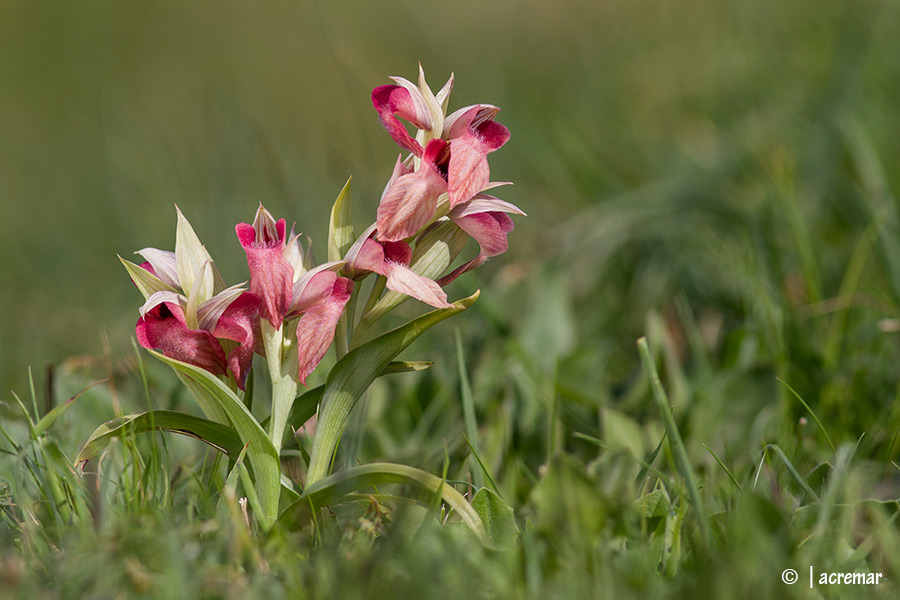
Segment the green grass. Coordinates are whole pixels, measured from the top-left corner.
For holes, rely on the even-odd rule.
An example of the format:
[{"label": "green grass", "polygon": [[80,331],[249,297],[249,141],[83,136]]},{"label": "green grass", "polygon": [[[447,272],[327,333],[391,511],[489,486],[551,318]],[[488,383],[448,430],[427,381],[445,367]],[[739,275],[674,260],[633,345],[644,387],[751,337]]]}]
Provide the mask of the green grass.
[{"label": "green grass", "polygon": [[[0,595],[14,597],[690,597],[895,598],[900,576],[900,409],[897,362],[900,355],[899,54],[895,51],[900,12],[893,2],[792,2],[582,3],[353,3],[353,7],[203,8],[164,3],[136,15],[120,8],[4,6],[0,20],[0,281]],[[196,439],[149,433],[113,445],[83,478],[71,464],[89,434],[108,418],[152,409],[197,411],[170,371],[131,347],[138,300],[115,256],[145,246],[172,247],[173,203],[178,203],[231,281],[246,277],[232,224],[250,219],[259,200],[312,235],[322,261],[329,204],[351,174],[355,221],[370,222],[396,149],[378,125],[366,95],[389,75],[412,76],[420,59],[434,86],[455,71],[454,108],[483,100],[498,105],[513,138],[490,163],[495,178],[516,181],[502,196],[530,213],[510,236],[511,251],[449,287],[452,299],[483,289],[472,309],[423,336],[400,358],[436,362],[430,370],[379,378],[352,414],[336,459],[340,468],[384,459],[494,488],[515,511],[519,537],[503,549],[484,549],[437,506],[397,501],[410,490],[388,487],[316,516],[316,527],[264,536],[243,524],[240,484],[225,485],[228,464]],[[882,586],[807,586],[809,565],[819,572],[883,572]],[[32,423],[99,378],[41,435],[33,434],[13,389]],[[634,342],[644,336],[666,399],[651,385]],[[304,455],[298,450],[286,466],[302,476]],[[797,585],[780,582],[787,567],[800,572]],[[265,390],[258,390],[254,410],[264,415]]]}]

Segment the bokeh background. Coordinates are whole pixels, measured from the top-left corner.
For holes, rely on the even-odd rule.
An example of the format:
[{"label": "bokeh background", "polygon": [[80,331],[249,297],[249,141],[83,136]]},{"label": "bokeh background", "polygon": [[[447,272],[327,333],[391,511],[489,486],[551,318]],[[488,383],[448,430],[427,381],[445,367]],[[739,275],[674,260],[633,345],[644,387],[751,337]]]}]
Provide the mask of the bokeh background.
[{"label": "bokeh background", "polygon": [[[529,212],[510,237],[511,251],[451,288],[451,297],[487,288],[470,322],[460,324],[465,340],[496,339],[483,352],[516,357],[533,381],[558,381],[575,419],[610,401],[627,413],[629,385],[640,377],[633,340],[648,332],[666,344],[668,383],[676,399],[690,397],[678,369],[684,366],[692,380],[725,372],[696,421],[714,430],[730,422],[739,437],[760,435],[751,425],[759,412],[782,410],[785,391],[774,378],[780,376],[854,436],[873,423],[894,423],[900,262],[896,200],[900,82],[897,3],[831,0],[731,2],[520,1],[278,3],[198,2],[55,4],[3,3],[0,30],[0,390],[27,390],[29,365],[40,391],[48,363],[69,370],[103,369],[133,355],[131,337],[140,299],[117,259],[145,246],[174,247],[175,203],[184,211],[230,282],[246,278],[246,266],[232,226],[250,220],[259,201],[310,234],[323,258],[327,211],[347,177],[353,175],[354,214],[362,227],[370,221],[398,150],[377,123],[368,92],[394,74],[414,78],[419,60],[435,89],[456,72],[451,109],[480,101],[496,104],[513,140],[492,158],[493,178],[516,182],[501,195]],[[446,333],[431,344],[452,358],[452,336]],[[886,427],[881,444],[889,455],[894,445]]]},{"label": "bokeh background", "polygon": [[[380,597],[783,597],[808,591],[781,583],[782,569],[883,572],[885,586],[819,588],[826,597],[894,597],[899,578],[900,328],[900,3],[895,0],[518,0],[271,2],[0,2],[0,518],[0,595],[104,597]],[[352,174],[355,223],[369,225],[398,150],[376,119],[369,92],[393,74],[414,78],[420,60],[434,89],[456,73],[450,109],[481,102],[497,104],[513,139],[490,159],[493,179],[516,182],[497,194],[523,208],[507,253],[449,286],[452,299],[483,291],[476,305],[417,340],[401,358],[436,362],[427,372],[379,378],[348,419],[335,468],[386,459],[476,485],[483,471],[514,512],[522,533],[511,552],[477,550],[453,531],[403,523],[403,513],[345,507],[294,538],[247,537],[241,517],[217,518],[224,467],[202,443],[179,435],[128,436],[105,455],[97,504],[79,521],[61,513],[60,480],[80,507],[89,486],[70,467],[84,440],[106,419],[155,408],[198,411],[171,371],[133,348],[140,299],[117,259],[143,247],[174,248],[176,204],[183,210],[230,283],[247,279],[246,262],[232,228],[251,219],[259,202],[312,236],[320,260],[324,259],[327,216],[334,198]],[[646,334],[674,412],[675,428],[662,421],[634,346]],[[37,415],[103,377],[42,436],[33,436],[10,389]],[[304,465],[296,454],[283,456],[286,473],[302,482]],[[685,441],[688,469],[670,451],[676,430]],[[700,484],[699,502],[684,493],[688,470]],[[252,409],[261,418],[269,409],[260,383]],[[425,310],[411,301],[397,310],[393,322]],[[704,506],[717,542],[703,542]],[[329,355],[310,380],[316,386],[334,358]],[[468,382],[473,408],[463,417]]]}]

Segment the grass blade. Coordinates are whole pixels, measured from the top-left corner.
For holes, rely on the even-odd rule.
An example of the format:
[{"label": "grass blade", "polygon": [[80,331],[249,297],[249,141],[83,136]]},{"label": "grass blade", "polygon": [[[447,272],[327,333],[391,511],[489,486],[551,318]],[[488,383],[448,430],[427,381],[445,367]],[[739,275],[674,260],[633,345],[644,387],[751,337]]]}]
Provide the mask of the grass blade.
[{"label": "grass blade", "polygon": [[662,386],[650,353],[646,338],[640,337],[637,344],[644,370],[650,380],[653,398],[662,416],[671,447],[674,455],[676,464],[686,482],[688,494],[694,507],[704,540],[709,547],[712,542],[712,532],[688,456],[676,424],[665,392]]}]

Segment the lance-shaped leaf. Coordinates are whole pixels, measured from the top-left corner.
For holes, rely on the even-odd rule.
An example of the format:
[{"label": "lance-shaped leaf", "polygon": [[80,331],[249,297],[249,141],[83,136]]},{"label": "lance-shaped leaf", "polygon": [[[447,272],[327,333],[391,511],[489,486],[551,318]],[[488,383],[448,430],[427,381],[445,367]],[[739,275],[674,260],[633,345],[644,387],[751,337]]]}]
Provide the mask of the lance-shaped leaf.
[{"label": "lance-shaped leaf", "polygon": [[210,373],[198,367],[172,359],[151,350],[151,354],[172,367],[187,381],[192,382],[191,391],[196,396],[205,396],[204,401],[217,403],[237,432],[243,444],[249,444],[248,457],[256,477],[257,492],[263,512],[260,518],[263,527],[267,529],[273,524],[278,512],[281,483],[281,474],[278,454],[265,432],[241,400],[221,381]]},{"label": "lance-shaped leaf", "polygon": [[233,459],[240,454],[242,447],[240,437],[233,428],[204,418],[180,412],[163,410],[155,410],[135,415],[131,415],[111,420],[98,427],[86,442],[75,460],[75,465],[79,466],[95,457],[104,451],[114,439],[120,439],[155,430],[171,432],[199,439]]},{"label": "lance-shaped leaf", "polygon": [[498,549],[508,548],[514,544],[519,534],[513,510],[498,494],[487,488],[482,488],[473,496],[471,506],[480,515],[484,528],[489,546]]},{"label": "lance-shaped leaf", "polygon": [[[122,439],[150,431],[164,431],[198,439],[233,459],[242,457],[249,446],[242,443],[239,434],[231,427],[189,414],[173,411],[156,410],[114,419],[98,427],[85,444],[74,463],[77,469],[104,451],[114,439]],[[300,496],[294,491],[292,482],[282,476],[281,481],[282,488],[279,509],[286,507]]]},{"label": "lance-shaped leaf", "polygon": [[419,317],[404,325],[382,335],[350,352],[341,359],[329,373],[318,416],[317,429],[311,453],[307,484],[311,485],[328,474],[332,458],[350,411],[366,389],[393,359],[424,332],[438,323],[466,309],[477,299],[479,291],[471,296],[455,303],[449,308],[435,310]]},{"label": "lance-shaped leaf", "polygon": [[351,216],[351,209],[350,195],[352,176],[347,181],[335,201],[330,215],[328,245],[328,261],[340,261],[344,256],[356,239],[354,234]]},{"label": "lance-shaped leaf", "polygon": [[416,486],[441,497],[484,544],[489,544],[490,540],[478,512],[467,502],[463,496],[440,478],[424,471],[409,466],[389,463],[373,463],[349,469],[309,484],[297,501],[284,510],[279,517],[279,523],[290,529],[296,529],[306,524],[317,511],[325,506],[339,503],[346,496],[359,489],[390,484],[402,484]]}]

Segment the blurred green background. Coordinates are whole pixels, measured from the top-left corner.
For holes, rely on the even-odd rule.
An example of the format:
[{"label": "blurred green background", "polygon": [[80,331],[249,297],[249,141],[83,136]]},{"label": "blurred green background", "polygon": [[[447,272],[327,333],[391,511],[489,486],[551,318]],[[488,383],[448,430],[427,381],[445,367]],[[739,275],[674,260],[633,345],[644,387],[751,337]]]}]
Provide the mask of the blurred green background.
[{"label": "blurred green background", "polygon": [[[205,3],[3,3],[0,35],[0,389],[25,390],[29,364],[40,387],[47,363],[77,368],[129,356],[139,298],[116,258],[146,246],[173,248],[176,203],[184,211],[230,281],[246,279],[246,267],[232,225],[250,220],[259,201],[312,236],[323,258],[327,211],[347,177],[353,175],[355,216],[362,227],[370,221],[398,149],[377,123],[368,92],[394,74],[413,78],[420,60],[434,88],[456,73],[451,109],[478,101],[499,105],[513,140],[492,158],[493,178],[516,182],[500,194],[529,212],[511,236],[511,250],[450,290],[457,298],[480,285],[490,289],[479,308],[482,320],[460,325],[469,340],[482,322],[511,346],[494,345],[494,352],[519,352],[540,375],[556,370],[573,398],[615,394],[636,372],[635,339],[658,321],[678,362],[702,366],[705,351],[717,366],[740,365],[748,406],[715,409],[759,411],[783,393],[773,377],[782,375],[815,405],[831,403],[842,420],[851,399],[874,409],[865,419],[893,415],[900,278],[896,209],[900,56],[896,49],[898,5],[892,2],[729,2],[698,0],[687,2],[463,2]],[[687,354],[685,319],[696,321],[694,355]]]},{"label": "blurred green background", "polygon": [[[11,453],[12,437],[0,444],[0,509],[34,508],[34,517],[0,523],[0,581],[29,598],[56,589],[103,597],[155,589],[159,596],[272,597],[391,595],[477,597],[782,597],[790,593],[778,576],[785,567],[883,571],[887,586],[819,590],[826,597],[892,597],[900,566],[896,518],[898,498],[900,307],[900,50],[900,2],[886,0],[476,1],[439,2],[357,1],[327,3],[138,2],[0,3],[0,405],[17,440],[29,437],[9,389],[29,402],[28,367],[33,367],[39,405],[48,364],[55,365],[54,402],[59,403],[92,381],[109,376],[110,384],[93,388],[44,436]],[[434,89],[456,72],[450,109],[481,102],[497,104],[513,139],[490,159],[493,178],[516,183],[497,192],[530,215],[516,220],[509,252],[450,285],[451,299],[484,290],[474,307],[419,339],[402,358],[436,361],[426,372],[379,379],[351,416],[336,460],[339,467],[385,459],[464,481],[480,473],[464,438],[462,373],[470,379],[480,457],[523,530],[514,552],[475,551],[446,528],[407,539],[402,529],[347,516],[287,544],[239,542],[243,528],[214,517],[220,467],[197,441],[161,435],[125,441],[107,455],[100,527],[53,517],[47,486],[54,473],[84,491],[69,465],[79,446],[104,419],[153,407],[197,411],[166,367],[147,359],[143,386],[132,341],[140,298],[116,258],[144,247],[174,248],[175,203],[184,211],[230,283],[248,276],[233,224],[251,219],[259,202],[312,236],[320,261],[325,257],[326,217],[337,193],[352,174],[355,219],[360,228],[371,222],[398,149],[378,123],[368,95],[392,74],[414,78],[420,60]],[[688,500],[633,343],[647,335],[718,542],[707,550],[698,533],[697,503]],[[330,355],[311,379],[321,383]],[[425,309],[408,302],[401,317]]]}]

